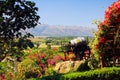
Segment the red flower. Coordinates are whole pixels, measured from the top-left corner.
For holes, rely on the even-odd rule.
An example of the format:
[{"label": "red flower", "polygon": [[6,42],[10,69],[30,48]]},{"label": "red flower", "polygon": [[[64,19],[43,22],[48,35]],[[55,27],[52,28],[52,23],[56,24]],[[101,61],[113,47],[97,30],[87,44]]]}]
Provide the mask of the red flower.
[{"label": "red flower", "polygon": [[41,63],[37,66],[39,66],[43,69],[45,65],[42,63]]},{"label": "red flower", "polygon": [[5,80],[5,75],[3,74],[1,75],[0,76],[0,80]]},{"label": "red flower", "polygon": [[52,65],[55,65],[55,59],[52,59],[51,62]]},{"label": "red flower", "polygon": [[49,65],[51,64],[51,60],[49,58],[47,61],[48,66]]},{"label": "red flower", "polygon": [[120,0],[118,0],[118,1],[113,3],[110,7],[107,8],[105,12],[105,16],[104,23],[106,24],[110,24],[110,23],[112,19],[117,19],[111,22],[114,23],[119,23],[120,21],[120,19],[118,19],[120,14]]},{"label": "red flower", "polygon": [[105,19],[104,22],[104,24],[108,25],[109,23],[108,19]]},{"label": "red flower", "polygon": [[102,43],[106,42],[105,41],[105,38],[101,37],[99,42]]}]

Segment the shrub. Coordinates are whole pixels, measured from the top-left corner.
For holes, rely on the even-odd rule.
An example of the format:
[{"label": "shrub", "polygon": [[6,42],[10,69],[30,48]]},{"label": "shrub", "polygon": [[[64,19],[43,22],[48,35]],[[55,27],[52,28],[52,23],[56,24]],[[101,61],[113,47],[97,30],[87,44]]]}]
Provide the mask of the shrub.
[{"label": "shrub", "polygon": [[96,60],[94,56],[95,55],[91,55],[91,57],[88,61],[88,65],[90,68],[91,69],[96,69],[101,66],[99,66],[99,61]]},{"label": "shrub", "polygon": [[62,74],[51,76],[43,77],[38,80],[120,80],[120,68],[118,67],[113,67],[111,68],[105,68],[93,70],[88,71],[84,72],[75,72],[66,74]]},{"label": "shrub", "polygon": [[[53,75],[55,73],[52,69],[53,66],[57,63],[64,60],[64,56],[62,55],[60,55],[62,54],[57,52],[59,51],[55,48],[49,49],[42,48],[44,49],[33,49],[35,50],[29,49],[24,51],[25,53],[24,58],[27,62],[27,58],[28,60],[32,60],[32,63],[33,61],[38,68],[39,66],[39,70],[41,74],[41,76],[48,75]],[[26,72],[24,77],[27,78],[28,78],[29,75],[32,75],[35,74],[33,75],[37,74],[33,72],[32,74],[30,70],[29,72]],[[34,66],[33,67],[34,69]]]},{"label": "shrub", "polygon": [[88,65],[88,61],[85,61],[85,62],[81,64],[77,70],[78,71],[85,71],[90,70],[90,67]]},{"label": "shrub", "polygon": [[12,67],[9,66],[11,65],[7,63],[9,62],[0,62],[0,80],[12,80],[14,77],[14,73]]},{"label": "shrub", "polygon": [[19,79],[17,80],[22,79],[23,79],[23,80],[28,78],[32,78],[33,77],[34,78],[39,77],[41,73],[40,70],[40,69],[35,62],[36,61],[34,61],[30,59],[25,59],[24,61],[18,64],[18,70],[16,74],[16,79]]},{"label": "shrub", "polygon": [[46,76],[50,75],[48,76],[53,75],[58,74],[52,69],[54,68],[50,67],[45,69],[47,69],[45,72],[45,76]]}]

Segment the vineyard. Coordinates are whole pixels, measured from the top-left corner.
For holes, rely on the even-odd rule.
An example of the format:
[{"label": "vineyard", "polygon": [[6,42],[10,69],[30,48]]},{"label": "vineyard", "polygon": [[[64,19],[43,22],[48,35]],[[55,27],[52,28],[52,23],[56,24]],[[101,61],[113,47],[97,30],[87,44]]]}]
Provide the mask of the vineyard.
[{"label": "vineyard", "polygon": [[[100,21],[97,26],[98,26],[98,30],[94,33],[94,37],[86,36],[78,37],[80,36],[76,36],[54,37],[35,37],[30,33],[26,32],[26,29],[33,28],[37,25],[39,18],[39,17],[36,12],[38,10],[36,6],[35,8],[35,3],[30,1],[14,0],[8,1],[10,0],[5,0],[7,1],[0,1],[0,6],[1,4],[0,11],[0,56],[0,80],[91,80],[95,79],[96,80],[120,80],[120,0],[116,2],[115,2],[110,6],[109,6],[105,12],[105,16],[104,21]],[[8,5],[7,7],[5,6]]]}]

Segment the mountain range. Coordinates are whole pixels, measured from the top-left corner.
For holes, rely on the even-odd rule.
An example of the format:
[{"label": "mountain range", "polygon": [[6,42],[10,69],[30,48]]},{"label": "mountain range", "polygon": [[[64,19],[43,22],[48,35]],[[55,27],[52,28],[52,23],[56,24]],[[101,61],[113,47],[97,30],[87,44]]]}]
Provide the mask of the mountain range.
[{"label": "mountain range", "polygon": [[29,32],[30,32],[35,36],[93,36],[93,31],[96,30],[95,28],[91,27],[75,26],[69,26],[55,25],[47,25],[43,24],[45,25],[42,24],[40,25],[38,25],[34,28],[29,30]]}]

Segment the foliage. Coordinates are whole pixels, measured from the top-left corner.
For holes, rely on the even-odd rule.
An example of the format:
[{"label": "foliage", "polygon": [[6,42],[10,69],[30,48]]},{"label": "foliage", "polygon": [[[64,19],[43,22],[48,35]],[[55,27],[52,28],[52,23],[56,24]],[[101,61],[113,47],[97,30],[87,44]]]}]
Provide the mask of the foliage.
[{"label": "foliage", "polygon": [[47,48],[50,49],[51,49],[51,44],[49,44],[51,43],[47,44]]},{"label": "foliage", "polygon": [[14,72],[13,74],[12,70],[10,66],[5,66],[8,65],[7,62],[0,62],[0,80],[2,79],[3,80],[5,79],[10,80],[14,78]]},{"label": "foliage", "polygon": [[0,60],[2,60],[6,55],[7,54],[9,53],[14,54],[19,53],[18,51],[17,53],[17,48],[20,52],[21,51],[21,50],[17,44],[17,42],[15,42],[15,38],[20,39],[22,38],[25,39],[28,37],[32,36],[31,35],[31,34],[25,31],[30,28],[34,28],[37,24],[39,19],[39,16],[37,14],[38,9],[39,8],[35,7],[35,3],[27,0],[1,0],[0,3],[0,56],[1,54]]},{"label": "foliage", "polygon": [[119,75],[120,77],[120,68],[118,67],[113,67],[111,68],[105,68],[93,70],[88,71],[84,72],[74,72],[66,74],[62,74],[51,76],[50,76],[43,77],[37,80],[119,80],[120,79]]},{"label": "foliage", "polygon": [[78,71],[86,71],[90,70],[90,67],[88,65],[88,61],[85,61],[85,63],[82,63],[77,70]]},{"label": "foliage", "polygon": [[64,60],[64,57],[59,53],[57,52],[59,51],[53,48],[51,49],[43,49],[45,48],[41,49],[37,48],[38,49],[34,48],[33,49],[29,49],[24,51],[25,53],[23,54],[26,54],[22,57],[25,58],[23,60],[29,59],[33,61],[36,65],[36,67],[39,67],[39,70],[41,74],[40,76],[48,75],[52,75],[56,73],[55,72],[52,68],[56,63]]},{"label": "foliage", "polygon": [[90,69],[97,69],[99,67],[98,63],[99,63],[92,54],[91,57],[88,61],[88,65]]},{"label": "foliage", "polygon": [[28,45],[31,49],[32,48],[34,47],[34,44],[30,41],[32,40],[20,38],[18,41],[18,44],[19,48],[27,49]]},{"label": "foliage", "polygon": [[105,56],[108,52],[110,53],[111,53],[110,55],[109,53],[109,58],[110,58],[112,54],[113,52],[114,51],[109,52],[109,49],[107,48],[113,48],[111,49],[117,48],[115,47],[119,44],[116,44],[115,40],[114,41],[114,42],[107,41],[109,40],[115,39],[115,37],[116,36],[112,33],[116,32],[117,28],[119,31],[120,21],[120,0],[116,1],[118,2],[114,2],[111,6],[109,6],[105,12],[105,16],[104,21],[99,23],[98,26],[98,30],[95,34],[95,39],[92,45],[92,51],[94,54],[94,55],[98,61],[102,60],[103,56]]},{"label": "foliage", "polygon": [[[57,55],[51,54],[42,53],[38,52],[40,53],[29,54],[28,57],[29,58],[33,60],[37,63],[39,67],[45,68],[49,66],[55,65],[56,63],[64,60],[63,56],[59,55],[61,54],[55,54]],[[44,70],[44,69],[43,68],[43,70]]]},{"label": "foliage", "polygon": [[53,67],[51,65],[50,68],[49,66],[45,72],[45,76],[48,76],[57,74],[53,69]]},{"label": "foliage", "polygon": [[6,62],[0,62],[0,74],[2,74],[6,72],[7,70],[5,69],[8,69],[4,66],[6,66]]},{"label": "foliage", "polygon": [[15,79],[19,80],[20,79],[35,78],[41,76],[40,67],[38,67],[36,63],[34,63],[36,62],[30,59],[25,59],[25,60],[18,64],[18,70],[17,68],[18,72],[17,71],[16,75]]}]

